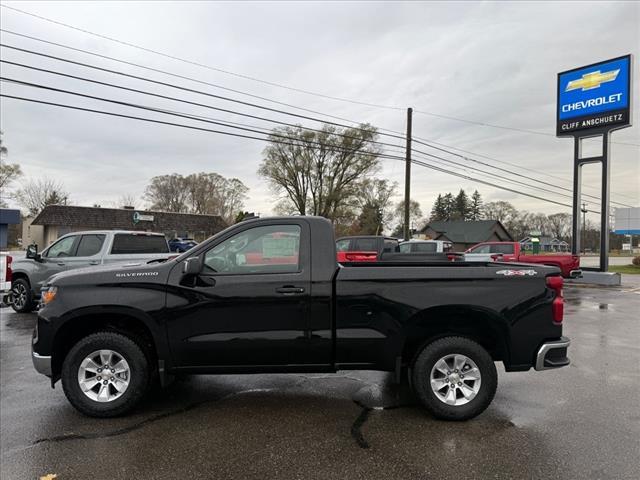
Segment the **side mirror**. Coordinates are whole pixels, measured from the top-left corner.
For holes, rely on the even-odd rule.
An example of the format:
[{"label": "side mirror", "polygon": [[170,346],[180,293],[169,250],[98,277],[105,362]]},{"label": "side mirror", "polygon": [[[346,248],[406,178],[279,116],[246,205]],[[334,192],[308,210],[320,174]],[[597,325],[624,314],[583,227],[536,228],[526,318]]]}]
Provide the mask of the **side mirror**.
[{"label": "side mirror", "polygon": [[200,273],[202,269],[202,263],[200,257],[190,257],[185,260],[183,264],[183,274],[188,275],[196,275]]},{"label": "side mirror", "polygon": [[36,244],[32,244],[27,247],[26,254],[26,258],[38,261],[42,258],[40,254],[38,254],[38,249]]}]

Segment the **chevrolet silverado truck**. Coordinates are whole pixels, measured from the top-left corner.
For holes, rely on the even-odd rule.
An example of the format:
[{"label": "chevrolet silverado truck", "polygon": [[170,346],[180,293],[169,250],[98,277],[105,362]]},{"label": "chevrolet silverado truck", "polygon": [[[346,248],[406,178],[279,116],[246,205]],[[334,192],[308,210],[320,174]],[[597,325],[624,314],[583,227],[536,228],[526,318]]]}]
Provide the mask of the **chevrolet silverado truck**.
[{"label": "chevrolet silverado truck", "polygon": [[366,263],[338,264],[331,222],[319,217],[278,217],[244,221],[224,230],[180,256],[167,262],[133,266],[104,266],[59,273],[46,283],[32,341],[32,360],[37,371],[49,377],[52,387],[60,379],[65,394],[76,410],[93,417],[109,417],[123,414],[138,405],[153,380],[165,386],[176,374],[217,374],[307,372],[335,372],[339,370],[377,370],[391,372],[395,380],[410,385],[422,405],[436,418],[464,421],[481,413],[492,402],[497,386],[496,362],[502,362],[506,371],[544,370],[566,366],[569,340],[562,335],[563,308],[562,279],[557,268],[544,266],[523,266],[500,262]]},{"label": "chevrolet silverado truck", "polygon": [[95,231],[75,232],[62,236],[41,253],[37,252],[37,245],[30,245],[27,249],[26,258],[15,260],[12,265],[13,281],[11,288],[10,302],[15,312],[24,313],[32,311],[37,305],[41,288],[49,277],[60,272],[89,266],[116,263],[138,263],[158,259],[165,259],[177,254],[171,254],[164,234],[138,231],[106,231]]},{"label": "chevrolet silverado truck", "polygon": [[497,259],[504,262],[514,262],[530,264],[541,264],[560,268],[563,277],[568,278],[574,278],[579,277],[583,274],[580,268],[580,257],[576,255],[561,253],[542,255],[529,254],[523,251],[519,242],[485,242],[476,245],[465,251],[464,255],[465,261],[487,261],[493,259]]}]

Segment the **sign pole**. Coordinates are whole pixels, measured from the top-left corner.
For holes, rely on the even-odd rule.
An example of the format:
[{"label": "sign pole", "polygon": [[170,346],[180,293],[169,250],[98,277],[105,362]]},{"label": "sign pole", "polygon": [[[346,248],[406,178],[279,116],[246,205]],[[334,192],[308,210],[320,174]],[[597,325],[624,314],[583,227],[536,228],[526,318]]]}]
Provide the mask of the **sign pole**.
[{"label": "sign pole", "polygon": [[[581,231],[580,210],[583,165],[590,163],[601,163],[602,169],[600,219],[600,254],[599,271],[606,272],[609,266],[610,192],[610,136],[612,131],[631,126],[632,64],[632,55],[620,57],[558,73],[557,94],[556,133],[557,137],[574,137],[574,163],[572,219],[572,254],[579,255],[581,248]],[[593,157],[582,157],[582,140],[596,137],[601,138],[601,154]]]}]

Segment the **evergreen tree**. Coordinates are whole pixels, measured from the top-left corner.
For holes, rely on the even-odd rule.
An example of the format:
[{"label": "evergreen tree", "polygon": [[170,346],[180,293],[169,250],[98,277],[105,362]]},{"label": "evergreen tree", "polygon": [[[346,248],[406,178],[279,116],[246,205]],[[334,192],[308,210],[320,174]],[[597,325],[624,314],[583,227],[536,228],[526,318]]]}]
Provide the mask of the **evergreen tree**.
[{"label": "evergreen tree", "polygon": [[463,189],[461,189],[456,197],[455,197],[453,205],[453,211],[451,215],[452,218],[458,220],[467,220],[469,216],[470,208],[469,201],[468,197]]},{"label": "evergreen tree", "polygon": [[443,196],[444,212],[444,217],[441,219],[448,221],[453,219],[455,210],[455,198],[450,192]]},{"label": "evergreen tree", "polygon": [[480,193],[476,189],[471,198],[470,208],[469,215],[469,220],[477,221],[481,219],[483,214],[483,204]]},{"label": "evergreen tree", "polygon": [[443,195],[439,194],[435,202],[431,211],[431,221],[435,221],[446,220],[448,215],[448,210]]}]

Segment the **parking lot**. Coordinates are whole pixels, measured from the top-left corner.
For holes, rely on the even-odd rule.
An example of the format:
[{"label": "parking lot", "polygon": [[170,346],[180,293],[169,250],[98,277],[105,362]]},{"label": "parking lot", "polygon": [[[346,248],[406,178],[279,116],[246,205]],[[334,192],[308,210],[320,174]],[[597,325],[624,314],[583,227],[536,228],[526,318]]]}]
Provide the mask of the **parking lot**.
[{"label": "parking lot", "polygon": [[57,474],[57,479],[173,478],[429,478],[564,478],[637,479],[640,473],[640,282],[632,277],[625,277],[622,288],[569,287],[565,289],[566,301],[565,334],[572,339],[570,368],[544,372],[500,373],[498,393],[491,407],[475,420],[459,423],[437,422],[395,390],[386,374],[374,372],[344,372],[334,375],[272,375],[195,377],[175,382],[169,389],[152,391],[142,408],[124,418],[101,420],[81,416],[67,403],[59,383],[53,391],[46,378],[36,374],[31,364],[29,347],[35,314],[20,315],[7,308],[1,310],[0,386],[1,432],[1,479],[36,479],[47,474]]}]

